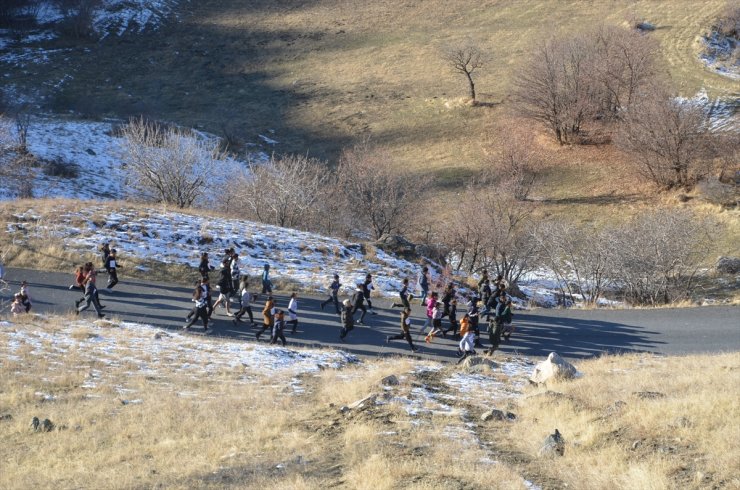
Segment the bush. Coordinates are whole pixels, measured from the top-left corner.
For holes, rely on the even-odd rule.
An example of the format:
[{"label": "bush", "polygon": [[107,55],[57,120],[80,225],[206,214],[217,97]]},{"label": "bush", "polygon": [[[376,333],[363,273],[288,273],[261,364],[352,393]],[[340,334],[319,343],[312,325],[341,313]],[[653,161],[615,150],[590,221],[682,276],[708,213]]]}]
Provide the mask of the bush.
[{"label": "bush", "polygon": [[97,36],[93,24],[95,11],[99,8],[100,0],[57,0],[57,4],[65,17],[60,25],[59,29],[61,33],[70,37],[77,39],[93,38]]},{"label": "bush", "polygon": [[730,183],[724,183],[715,177],[708,177],[696,185],[696,191],[700,199],[707,202],[727,208],[736,207],[740,204],[740,193],[737,185]]},{"label": "bush", "polygon": [[78,165],[73,163],[67,162],[61,159],[54,159],[56,160],[47,161],[43,167],[44,174],[48,176],[72,179],[78,178],[80,174],[80,169]]}]

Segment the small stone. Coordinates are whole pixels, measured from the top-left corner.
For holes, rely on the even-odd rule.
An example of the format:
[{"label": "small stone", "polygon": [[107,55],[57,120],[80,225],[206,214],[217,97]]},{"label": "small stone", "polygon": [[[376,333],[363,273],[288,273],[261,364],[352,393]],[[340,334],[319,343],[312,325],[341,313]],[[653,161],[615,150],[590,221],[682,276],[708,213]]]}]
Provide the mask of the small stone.
[{"label": "small stone", "polygon": [[350,404],[347,408],[351,410],[363,410],[367,408],[374,403],[377,397],[377,394],[371,394],[367,396]]},{"label": "small stone", "polygon": [[502,421],[506,419],[506,414],[502,411],[497,409],[493,409],[486,412],[481,415],[481,420],[484,421],[495,420]]},{"label": "small stone", "polygon": [[394,375],[390,375],[383,378],[382,378],[380,382],[381,386],[395,386],[399,385],[399,381],[397,377]]},{"label": "small stone", "polygon": [[631,450],[634,451],[638,449],[642,444],[643,443],[639,440],[635,440],[637,441],[634,441],[631,447]]},{"label": "small stone", "polygon": [[4,415],[0,415],[0,421],[9,421],[13,419],[13,416],[10,414],[2,414]]},{"label": "small stone", "polygon": [[545,440],[543,445],[539,452],[540,456],[555,456],[553,455],[564,456],[565,442],[562,436],[556,428],[554,433],[549,435]]},{"label": "small stone", "polygon": [[346,406],[342,406],[341,408],[340,406],[339,412],[343,414],[350,412],[350,408]]},{"label": "small stone", "polygon": [[643,391],[641,392],[633,392],[633,396],[634,395],[641,399],[654,399],[665,398],[666,395],[662,393],[658,392],[648,391]]},{"label": "small stone", "polygon": [[45,420],[41,421],[41,426],[40,430],[44,432],[51,432],[55,427],[55,425],[48,419],[43,419]]},{"label": "small stone", "polygon": [[154,339],[157,340],[163,339],[162,338],[162,334],[159,332],[158,332],[154,334]]},{"label": "small stone", "polygon": [[461,364],[461,369],[467,372],[471,372],[482,373],[495,369],[499,365],[493,361],[482,356],[468,356]]},{"label": "small stone", "polygon": [[39,431],[40,425],[40,420],[37,418],[39,417],[33,417],[32,421],[30,425],[33,431],[34,430],[35,432]]},{"label": "small stone", "polygon": [[89,148],[85,150],[86,152],[87,153],[92,156],[96,156],[97,155],[95,151],[93,149]]}]

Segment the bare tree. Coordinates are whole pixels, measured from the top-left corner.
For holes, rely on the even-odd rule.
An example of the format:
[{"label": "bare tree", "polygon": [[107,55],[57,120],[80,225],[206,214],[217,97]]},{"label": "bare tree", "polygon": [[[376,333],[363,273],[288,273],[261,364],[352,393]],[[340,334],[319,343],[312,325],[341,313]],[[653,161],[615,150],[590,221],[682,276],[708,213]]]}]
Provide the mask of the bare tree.
[{"label": "bare tree", "polygon": [[389,152],[383,148],[372,147],[369,141],[365,140],[351,149],[346,150],[341,154],[337,171],[337,195],[333,197],[342,207],[336,211],[344,216],[343,220],[347,227],[345,233],[352,234],[360,231],[369,231],[372,237],[377,240],[385,235],[403,231],[405,224],[405,213],[414,195],[421,191],[420,186],[417,182],[412,182],[410,175],[394,162]]},{"label": "bare tree", "polygon": [[571,143],[581,130],[583,124],[593,114],[596,95],[594,87],[590,82],[588,70],[592,48],[583,37],[573,39],[553,39],[538,45],[527,65],[518,75],[515,99],[519,104],[525,117],[544,123],[550,128],[560,144]]},{"label": "bare tree", "polygon": [[253,163],[246,172],[229,181],[229,191],[234,197],[231,202],[240,208],[245,205],[259,221],[283,227],[310,229],[323,197],[323,191],[328,175],[326,163],[300,155],[285,155],[278,157],[273,156],[267,163]]},{"label": "bare tree", "polygon": [[695,278],[700,265],[712,248],[712,229],[714,224],[709,220],[698,217],[685,210],[660,209],[637,216],[613,231],[610,237],[614,259],[615,283],[621,286],[626,299],[637,304],[663,304],[688,298],[696,285]]},{"label": "bare tree", "polygon": [[469,42],[464,44],[449,47],[444,50],[442,54],[442,59],[454,73],[458,73],[464,76],[468,83],[470,98],[474,104],[476,100],[475,86],[472,74],[483,67],[488,61],[487,55],[475,44]]},{"label": "bare tree", "polygon": [[220,183],[216,177],[219,173],[219,165],[226,157],[220,150],[218,140],[214,138],[207,139],[175,127],[165,127],[155,122],[149,122],[142,119],[133,119],[122,130],[122,159],[127,170],[126,183],[134,193],[134,197],[175,205],[181,208],[192,206],[196,201],[206,195],[211,183]]},{"label": "bare tree", "polygon": [[615,275],[614,264],[614,254],[610,233],[590,227],[577,226],[559,221],[548,221],[541,223],[533,229],[532,238],[537,244],[544,264],[553,272],[564,296],[572,298],[579,294],[587,304],[596,304],[603,294],[606,288],[612,284]]},{"label": "bare tree", "polygon": [[489,159],[491,173],[487,180],[503,189],[517,200],[522,201],[527,200],[537,178],[542,162],[535,145],[531,132],[508,129],[506,137],[500,147],[492,149],[492,153]]},{"label": "bare tree", "polygon": [[660,187],[666,189],[677,188],[689,188],[698,180],[708,173],[711,167],[712,153],[710,143],[711,138],[703,109],[695,104],[680,100],[660,89],[643,92],[639,101],[631,105],[625,116],[617,138],[618,146],[635,157],[640,172]]}]

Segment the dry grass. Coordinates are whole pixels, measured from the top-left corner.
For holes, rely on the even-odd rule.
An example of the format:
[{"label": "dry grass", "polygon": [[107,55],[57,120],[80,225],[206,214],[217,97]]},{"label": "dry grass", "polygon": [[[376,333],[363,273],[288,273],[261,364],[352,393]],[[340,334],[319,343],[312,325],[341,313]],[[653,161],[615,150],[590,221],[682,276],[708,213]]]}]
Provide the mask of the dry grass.
[{"label": "dry grass", "polygon": [[[1,488],[11,488],[317,488],[525,488],[523,477],[545,488],[738,488],[740,481],[737,419],[740,414],[740,354],[670,358],[643,356],[606,357],[578,364],[582,378],[549,386],[550,391],[532,387],[523,396],[503,400],[497,392],[464,397],[443,383],[456,367],[429,370],[408,359],[386,360],[298,376],[303,393],[288,388],[296,379],[288,372],[255,370],[219,364],[217,368],[183,370],[182,365],[197,361],[178,345],[208,353],[223,349],[219,340],[166,337],[161,349],[142,354],[141,342],[151,338],[151,333],[124,330],[113,324],[85,324],[62,318],[39,321],[30,316],[0,330],[0,415],[12,414],[12,420],[0,419]],[[545,435],[558,427],[567,440],[565,456],[554,460],[538,458],[537,452]],[[492,406],[516,411],[516,422],[480,422],[476,416]],[[339,407],[374,392],[383,402],[342,416]],[[95,343],[114,337],[118,340],[113,364],[92,354]],[[27,424],[34,415],[67,427],[50,433],[32,433]],[[384,389],[377,382],[389,373],[400,377],[400,385]],[[455,398],[438,398],[418,399],[419,390]],[[656,398],[641,398],[636,392],[659,392]],[[505,382],[509,378],[496,370],[490,375]],[[408,403],[415,401],[416,413],[408,412]]]}]

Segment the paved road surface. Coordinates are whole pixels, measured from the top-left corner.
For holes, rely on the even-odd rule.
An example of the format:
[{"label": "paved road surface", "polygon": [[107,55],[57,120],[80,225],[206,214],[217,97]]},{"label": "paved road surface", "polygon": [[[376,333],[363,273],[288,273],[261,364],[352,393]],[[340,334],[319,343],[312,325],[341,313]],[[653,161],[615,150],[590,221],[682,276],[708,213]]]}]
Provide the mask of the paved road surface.
[{"label": "paved road surface", "polygon": [[[717,307],[684,309],[630,310],[552,310],[516,311],[514,318],[516,330],[510,342],[501,345],[504,352],[536,357],[555,351],[568,358],[587,358],[606,352],[653,352],[669,354],[740,351],[740,307]],[[289,343],[307,346],[339,347],[362,356],[393,355],[406,355],[410,352],[404,340],[385,345],[385,336],[399,332],[399,310],[389,308],[390,302],[384,299],[373,299],[378,315],[366,317],[366,326],[358,326],[348,336],[344,345],[338,341],[339,321],[331,306],[322,312],[318,304],[325,298],[300,297],[300,323],[297,335],[287,335]],[[146,323],[166,329],[180,329],[191,306],[190,297],[192,288],[126,279],[122,270],[122,280],[111,294],[101,291],[101,302],[106,305],[105,314],[128,321]],[[21,280],[28,280],[35,312],[71,313],[75,299],[81,296],[79,292],[67,290],[73,275],[20,269],[8,269],[5,276],[15,293]],[[419,330],[423,322],[423,310],[418,305],[414,310],[414,340],[420,349],[418,356],[440,360],[455,359],[455,341],[436,338],[433,344],[425,344]],[[220,308],[213,316],[211,335],[255,342],[254,331],[244,323],[236,327]],[[287,295],[277,293],[277,305],[287,310]],[[253,306],[257,323],[261,318],[261,306]],[[202,331],[199,324],[191,329],[194,335],[200,335]],[[108,276],[101,274],[98,282],[103,286]],[[94,318],[93,308],[82,314]]]}]

